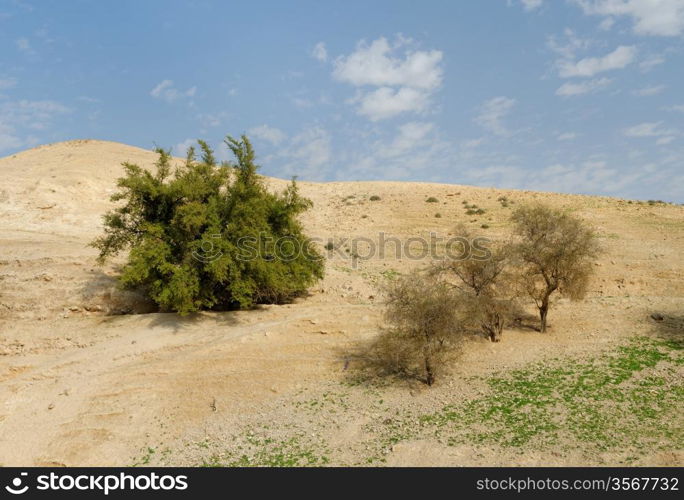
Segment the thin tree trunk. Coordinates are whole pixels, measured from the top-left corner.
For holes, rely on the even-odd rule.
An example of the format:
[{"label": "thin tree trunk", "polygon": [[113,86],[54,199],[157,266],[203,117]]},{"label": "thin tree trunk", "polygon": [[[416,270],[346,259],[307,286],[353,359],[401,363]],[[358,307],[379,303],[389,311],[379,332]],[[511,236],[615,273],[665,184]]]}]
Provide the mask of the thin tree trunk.
[{"label": "thin tree trunk", "polygon": [[435,378],[429,355],[425,354],[425,360],[426,382],[428,386],[429,386],[433,385]]},{"label": "thin tree trunk", "polygon": [[500,341],[501,331],[497,327],[493,326],[489,327],[484,328],[491,342],[498,342]]},{"label": "thin tree trunk", "polygon": [[498,317],[495,326],[496,329],[492,341],[495,342],[499,342],[501,339],[505,321],[503,317]]},{"label": "thin tree trunk", "polygon": [[548,297],[544,297],[541,305],[539,308],[541,324],[540,327],[540,332],[542,333],[546,332],[547,326],[547,318],[549,303]]},{"label": "thin tree trunk", "polygon": [[493,314],[488,317],[486,322],[481,323],[482,330],[484,330],[488,337],[491,342],[500,342],[504,324],[504,318],[498,315]]}]

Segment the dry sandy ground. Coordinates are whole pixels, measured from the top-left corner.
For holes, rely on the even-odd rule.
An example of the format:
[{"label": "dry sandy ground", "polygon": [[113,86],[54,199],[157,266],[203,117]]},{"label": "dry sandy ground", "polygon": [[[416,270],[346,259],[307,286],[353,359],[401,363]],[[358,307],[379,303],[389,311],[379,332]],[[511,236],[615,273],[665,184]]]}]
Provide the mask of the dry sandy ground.
[{"label": "dry sandy ground", "polygon": [[[210,442],[214,448],[231,439],[231,433],[276,418],[283,429],[291,418],[306,432],[307,422],[292,404],[335,393],[346,378],[349,351],[378,332],[382,311],[375,285],[389,274],[425,263],[392,255],[356,262],[337,254],[328,259],[326,277],[308,296],[290,305],[270,306],[247,312],[205,313],[187,317],[156,313],[135,294],[121,292],[115,287],[116,263],[100,269],[95,263],[96,251],[86,246],[101,230],[100,217],[109,207],[122,160],[152,166],[154,153],[116,143],[87,140],[48,145],[0,159],[0,465],[127,465],[142,462],[173,464],[196,463],[202,453],[188,450],[193,443]],[[393,408],[434,409],[478,390],[477,385],[459,385],[460,376],[486,374],[557,356],[585,356],[600,352],[620,339],[650,332],[653,311],[678,319],[684,309],[684,206],[634,204],[618,199],[423,183],[350,182],[342,183],[301,183],[302,193],[314,200],[314,209],[303,216],[308,234],[320,238],[378,237],[379,232],[405,240],[434,231],[446,237],[457,222],[466,222],[491,237],[504,236],[510,211],[496,200],[503,195],[518,203],[536,200],[575,211],[597,227],[607,252],[596,264],[596,277],[586,301],[576,305],[561,301],[550,314],[551,332],[544,336],[528,329],[509,329],[500,345],[475,340],[456,367],[454,376],[429,390],[409,382],[380,389],[351,390],[346,415],[325,439],[341,450],[335,463],[356,463],[369,421],[383,417],[373,405],[379,394]],[[516,453],[482,448],[448,448],[421,440],[403,442],[391,449],[385,463],[396,465],[518,465],[610,463],[611,457],[588,457],[579,453]],[[639,464],[681,465],[681,449],[644,455]],[[463,200],[485,208],[486,214],[474,217],[464,214]],[[319,433],[330,415],[311,415],[311,434]],[[273,188],[283,188],[284,181],[268,179]],[[425,203],[433,195],[439,203]]]}]

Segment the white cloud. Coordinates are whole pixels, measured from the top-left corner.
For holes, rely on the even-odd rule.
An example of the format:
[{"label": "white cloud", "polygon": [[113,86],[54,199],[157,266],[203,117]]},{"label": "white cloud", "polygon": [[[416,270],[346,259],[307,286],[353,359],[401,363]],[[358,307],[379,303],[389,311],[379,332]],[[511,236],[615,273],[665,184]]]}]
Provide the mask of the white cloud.
[{"label": "white cloud", "polygon": [[313,106],[313,102],[309,99],[301,97],[293,97],[291,100],[294,105],[299,108],[310,108]]},{"label": "white cloud", "polygon": [[217,127],[223,124],[226,119],[230,116],[228,112],[222,111],[212,113],[197,113],[196,118],[200,122],[203,128],[212,127]]},{"label": "white cloud", "polygon": [[314,47],[311,53],[312,57],[316,59],[321,62],[326,62],[328,58],[327,50],[324,42],[318,42]]},{"label": "white cloud", "polygon": [[77,101],[85,102],[89,104],[96,104],[101,102],[101,100],[97,98],[95,98],[88,96],[81,96],[77,97]]},{"label": "white cloud", "polygon": [[580,38],[575,34],[573,30],[566,28],[564,31],[565,42],[563,43],[559,42],[557,37],[553,36],[549,37],[547,41],[547,45],[551,50],[559,55],[566,60],[573,60],[576,56],[577,52],[588,49],[592,45],[592,40]]},{"label": "white cloud", "polygon": [[612,28],[615,22],[614,18],[610,17],[607,17],[601,21],[599,25],[600,30],[608,31]]},{"label": "white cloud", "polygon": [[7,103],[2,109],[3,114],[7,117],[9,121],[34,130],[42,130],[48,127],[52,119],[57,115],[69,112],[69,108],[57,102],[49,100],[32,101],[26,100],[19,100],[21,101]]},{"label": "white cloud", "polygon": [[542,6],[543,2],[543,0],[521,0],[521,2],[525,10],[528,11],[534,10]]},{"label": "white cloud", "polygon": [[510,112],[516,103],[515,99],[508,98],[504,96],[498,96],[487,101],[481,106],[479,115],[475,118],[475,122],[479,125],[496,135],[501,135],[505,136],[510,134],[509,130],[503,125],[502,121]]},{"label": "white cloud", "polygon": [[[529,182],[533,189],[555,191],[580,193],[585,192],[594,192],[597,186],[602,186],[602,190],[609,193],[617,191],[622,186],[612,181],[616,178],[622,180],[623,176],[619,176],[617,169],[609,167],[605,160],[589,160],[582,162],[578,165],[570,164],[554,164],[542,169],[535,175],[530,175]],[[626,174],[625,179],[630,177]]]},{"label": "white cloud", "polygon": [[374,91],[359,95],[357,99],[360,103],[358,110],[359,114],[366,116],[373,121],[376,121],[389,118],[405,112],[422,112],[427,108],[429,100],[428,94],[419,90],[407,87],[403,87],[396,90],[389,87],[381,87]]},{"label": "white cloud", "polygon": [[612,16],[616,17],[625,16],[631,18],[634,32],[641,35],[678,36],[684,32],[684,2],[680,0],[574,0],[583,10],[586,15]]},{"label": "white cloud", "polygon": [[675,138],[674,136],[663,136],[665,137],[660,137],[656,142],[657,145],[666,145],[672,142]]},{"label": "white cloud", "polygon": [[385,158],[390,157],[395,157],[407,154],[423,143],[428,135],[434,129],[434,124],[427,122],[408,122],[398,127],[399,132],[388,147],[379,149],[378,156]]},{"label": "white cloud", "polygon": [[564,133],[561,133],[556,136],[557,140],[562,141],[569,141],[573,140],[577,138],[578,134],[574,132],[568,132]]},{"label": "white cloud", "polygon": [[669,132],[659,129],[663,122],[645,122],[631,127],[624,130],[624,135],[630,137],[652,137],[665,135]]},{"label": "white cloud", "polygon": [[466,140],[461,143],[461,148],[465,150],[472,150],[478,147],[484,143],[485,139],[481,137],[482,138],[472,139]]},{"label": "white cloud", "polygon": [[454,167],[453,161],[457,154],[451,143],[441,140],[435,125],[431,122],[411,121],[398,126],[392,135],[386,134],[375,129],[374,135],[378,132],[382,138],[375,141],[363,141],[358,148],[340,155],[345,168],[336,175],[337,179],[380,179],[438,181],[445,171]]},{"label": "white cloud", "polygon": [[642,72],[646,72],[650,71],[655,67],[665,62],[665,58],[660,55],[651,55],[642,60],[639,64],[639,67]]},{"label": "white cloud", "polygon": [[620,46],[612,52],[602,57],[595,57],[585,58],[575,62],[567,60],[561,61],[558,64],[560,76],[565,78],[572,77],[591,77],[602,72],[623,68],[630,64],[634,61],[636,54],[636,48],[633,46]]},{"label": "white cloud", "polygon": [[428,108],[431,94],[437,90],[442,82],[443,71],[441,66],[442,52],[436,50],[428,51],[406,50],[402,55],[397,55],[398,49],[412,43],[411,40],[400,37],[393,47],[385,38],[380,38],[368,44],[363,41],[358,43],[355,51],[351,55],[338,57],[334,63],[333,78],[360,87],[377,87],[373,90],[359,89],[356,97],[350,101],[359,104],[358,112],[374,121],[385,119],[407,112],[423,112]]},{"label": "white cloud", "polygon": [[163,80],[150,91],[150,95],[155,98],[164,100],[170,103],[174,102],[180,99],[189,98],[193,97],[196,92],[196,87],[194,86],[184,91],[182,91],[174,87],[172,80]]},{"label": "white cloud", "polygon": [[664,85],[654,85],[656,86],[651,86],[638,89],[632,92],[634,95],[641,96],[651,96],[656,95],[661,93],[665,90],[666,86]]},{"label": "white cloud", "polygon": [[17,136],[13,127],[0,121],[0,152],[10,150],[17,149],[23,146],[24,142],[21,138]]},{"label": "white cloud", "polygon": [[601,78],[575,83],[568,82],[564,84],[556,90],[556,95],[565,97],[597,92],[610,84],[613,80],[606,78]]},{"label": "white cloud", "polygon": [[591,159],[577,163],[554,163],[546,167],[535,169],[528,169],[512,165],[496,165],[469,170],[467,175],[468,179],[479,185],[490,185],[501,187],[567,193],[616,194],[642,185],[642,179],[648,176],[641,166],[635,167],[628,170],[619,170],[610,166],[607,161],[599,159]]},{"label": "white cloud", "polygon": [[375,86],[398,86],[429,90],[433,90],[441,84],[443,72],[440,63],[442,59],[442,52],[437,50],[427,51],[407,51],[403,58],[392,57],[394,49],[385,38],[380,38],[369,45],[363,41],[358,43],[356,51],[348,56],[340,56],[335,60],[333,75],[336,79],[358,86],[370,85]]},{"label": "white cloud", "polygon": [[69,108],[55,101],[46,100],[34,101],[27,100],[11,101],[0,101],[0,151],[35,145],[39,140],[32,134],[49,128],[57,116],[70,112]]},{"label": "white cloud", "polygon": [[265,124],[255,127],[248,130],[248,135],[267,141],[273,145],[279,145],[282,141],[286,139],[286,134],[278,128],[268,126]]},{"label": "white cloud", "polygon": [[281,158],[285,160],[283,171],[288,175],[301,175],[307,179],[314,180],[320,180],[324,179],[331,166],[331,144],[329,132],[321,127],[311,127],[294,136],[288,143],[287,147],[275,154],[273,158]]},{"label": "white cloud", "polygon": [[658,122],[645,122],[626,129],[622,132],[626,137],[643,138],[657,138],[656,143],[658,145],[666,145],[672,142],[676,137],[680,135],[680,131],[673,129],[664,129],[661,127],[663,123],[662,121]]},{"label": "white cloud", "polygon": [[680,112],[684,113],[684,105],[674,105],[667,108],[669,111],[673,111]]}]

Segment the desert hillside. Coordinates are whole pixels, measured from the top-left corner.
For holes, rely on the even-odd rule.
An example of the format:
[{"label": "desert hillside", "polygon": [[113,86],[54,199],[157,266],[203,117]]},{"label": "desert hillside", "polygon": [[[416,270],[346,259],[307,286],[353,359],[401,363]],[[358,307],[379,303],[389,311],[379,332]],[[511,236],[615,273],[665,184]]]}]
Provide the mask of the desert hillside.
[{"label": "desert hillside", "polygon": [[[571,446],[571,436],[559,431],[551,443],[540,432],[524,443],[526,452],[493,439],[478,441],[440,439],[437,434],[416,430],[449,406],[488,397],[487,377],[503,372],[519,374],[541,361],[590,363],[610,354],[617,345],[682,338],[684,328],[684,206],[596,197],[425,183],[373,182],[300,183],[302,194],[312,200],[315,207],[302,217],[308,234],[324,242],[365,238],[376,241],[380,233],[403,240],[432,233],[447,236],[460,221],[492,239],[507,235],[511,210],[531,200],[570,210],[596,226],[606,252],[595,264],[596,273],[586,300],[575,304],[562,299],[550,313],[550,332],[544,335],[525,327],[507,328],[499,345],[475,338],[453,370],[454,375],[429,389],[418,384],[368,385],[352,381],[351,350],[377,333],[383,312],[377,285],[387,278],[428,262],[387,255],[366,259],[367,247],[346,248],[327,259],[325,279],[293,304],[262,307],[254,311],[203,313],[186,317],[158,313],[138,295],[116,289],[117,261],[100,268],[88,243],[101,232],[101,220],[125,161],[151,168],[157,156],[152,152],[112,142],[83,140],[47,145],[0,159],[0,408],[0,465],[62,465],[198,464],[244,457],[259,462],[260,450],[281,442],[297,465],[385,463],[399,465],[564,465],[606,464],[683,465],[681,406],[668,442],[656,435],[645,447],[638,437],[617,436],[613,448]],[[682,364],[673,362],[656,372],[670,392],[681,390]],[[485,213],[468,216],[463,203],[477,204]],[[284,189],[286,181],[268,178],[271,189]],[[312,449],[324,450],[325,460],[313,455]],[[235,443],[245,441],[245,452],[235,449]],[[655,413],[671,410],[654,406]]]}]

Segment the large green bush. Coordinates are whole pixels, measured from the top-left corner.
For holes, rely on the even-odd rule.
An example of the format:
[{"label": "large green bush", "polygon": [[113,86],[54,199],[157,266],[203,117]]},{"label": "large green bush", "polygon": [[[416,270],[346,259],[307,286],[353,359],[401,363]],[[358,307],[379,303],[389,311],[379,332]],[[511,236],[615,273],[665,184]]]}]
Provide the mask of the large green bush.
[{"label": "large green bush", "polygon": [[104,216],[104,234],[91,244],[100,251],[100,261],[127,248],[131,250],[119,280],[124,287],[142,289],[163,309],[184,314],[203,309],[249,308],[258,303],[282,303],[299,295],[324,275],[322,257],[303,233],[296,216],[312,206],[311,201],[300,196],[294,180],[284,192],[277,194],[268,192],[257,173],[252,146],[245,135],[239,141],[229,136],[225,141],[237,160],[236,164],[217,165],[213,152],[206,142],[198,140],[202,154],[198,161],[194,148],[190,148],[184,164],[173,169],[170,153],[159,148],[155,174],[133,164],[125,163],[126,176],[118,180],[119,191],[111,198],[120,205]]}]

